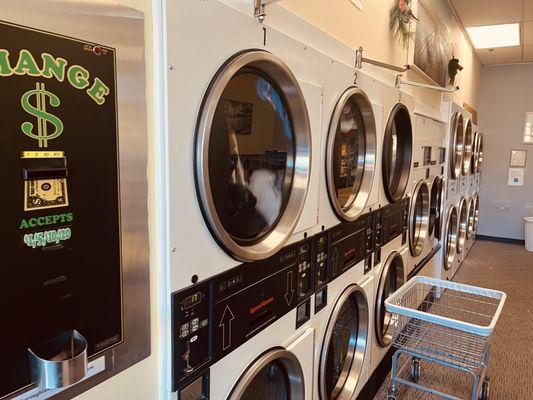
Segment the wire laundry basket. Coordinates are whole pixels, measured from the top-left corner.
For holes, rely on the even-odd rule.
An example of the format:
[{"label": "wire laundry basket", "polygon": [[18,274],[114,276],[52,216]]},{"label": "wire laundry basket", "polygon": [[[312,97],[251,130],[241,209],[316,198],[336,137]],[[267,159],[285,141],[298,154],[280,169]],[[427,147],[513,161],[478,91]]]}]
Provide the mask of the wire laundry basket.
[{"label": "wire laundry basket", "polygon": [[[437,279],[417,276],[409,281],[385,301],[386,309],[391,315],[391,322],[393,334],[393,344],[399,351],[411,355],[415,361],[420,358],[466,371],[484,378],[488,360],[489,339],[503,308],[506,298],[506,293]],[[406,383],[393,375],[393,389],[398,383]],[[409,385],[424,390],[426,390],[415,383]],[[419,372],[415,371],[414,375],[417,381]],[[476,381],[474,391],[479,391]]]}]

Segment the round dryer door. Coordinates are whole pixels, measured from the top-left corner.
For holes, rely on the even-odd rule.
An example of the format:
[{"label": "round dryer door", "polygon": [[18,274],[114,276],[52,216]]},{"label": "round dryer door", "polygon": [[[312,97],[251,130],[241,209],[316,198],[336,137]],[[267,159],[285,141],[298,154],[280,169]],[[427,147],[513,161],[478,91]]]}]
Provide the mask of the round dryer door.
[{"label": "round dryer door", "polygon": [[467,122],[465,131],[464,140],[464,151],[462,167],[461,172],[464,177],[470,173],[472,156],[473,154],[473,126],[470,118]]},{"label": "round dryer door", "polygon": [[377,341],[381,347],[386,347],[390,345],[392,341],[392,321],[391,314],[386,311],[385,304],[385,300],[390,296],[405,283],[404,274],[404,263],[401,254],[395,251],[390,254],[385,263],[382,269],[376,298],[375,311],[375,330]]},{"label": "round dryer door", "polygon": [[450,163],[450,177],[453,179],[457,179],[460,175],[462,171],[463,154],[464,144],[464,122],[462,114],[460,112],[456,112],[452,118],[452,140],[449,157]]},{"label": "round dryer door", "polygon": [[464,247],[467,235],[468,225],[468,206],[465,198],[461,198],[459,205],[459,214],[458,230],[457,251],[458,254],[462,254]]},{"label": "round dryer door", "polygon": [[356,388],[362,368],[367,344],[368,320],[368,303],[363,289],[355,285],[351,285],[345,290],[336,303],[329,321],[322,348],[319,370],[319,387],[321,400],[346,399],[351,399]]},{"label": "round dryer door", "polygon": [[230,394],[229,400],[266,400],[277,399],[281,400],[304,399],[305,389],[303,371],[300,363],[294,354],[283,349],[273,349],[260,357],[246,370]]},{"label": "round dryer door", "polygon": [[479,162],[479,138],[480,134],[477,130],[474,135],[472,150],[471,162],[470,167],[470,173],[472,174],[476,174]]},{"label": "round dryer door", "polygon": [[421,254],[426,244],[429,234],[430,207],[429,190],[428,185],[422,180],[420,180],[415,187],[412,197],[411,202],[409,222],[409,246],[412,255],[416,257]]},{"label": "round dryer door", "polygon": [[339,218],[346,221],[354,221],[360,214],[366,205],[371,191],[375,167],[376,145],[376,131],[374,115],[371,103],[366,94],[358,88],[350,88],[340,98],[333,113],[328,136],[327,149],[326,172],[328,191],[332,206]]},{"label": "round dryer door", "polygon": [[444,269],[448,271],[453,268],[455,257],[457,242],[458,216],[457,209],[454,205],[449,209],[446,222],[444,242],[444,252],[443,265]]},{"label": "round dryer door", "polygon": [[384,136],[382,166],[383,184],[386,195],[391,204],[401,200],[405,193],[409,180],[412,156],[412,127],[410,115],[408,109],[402,104],[397,104],[393,109],[387,123]]},{"label": "round dryer door", "polygon": [[479,132],[478,131],[477,150],[477,162],[476,171],[477,173],[481,172],[483,161],[483,134]]},{"label": "round dryer door", "polygon": [[441,212],[444,186],[442,177],[438,176],[433,179],[431,187],[430,202],[429,230],[429,236],[440,238],[440,228]]},{"label": "round dryer door", "polygon": [[310,168],[310,128],[306,105],[297,81],[286,65],[272,54],[264,51],[249,51],[238,55],[228,61],[213,79],[204,100],[198,123],[196,142],[196,183],[204,216],[217,241],[235,258],[242,261],[253,261],[271,256],[285,244],[294,230],[304,205],[308,184]]},{"label": "round dryer door", "polygon": [[479,194],[476,194],[474,198],[474,202],[473,221],[473,231],[476,232],[477,232],[479,221]]},{"label": "round dryer door", "polygon": [[470,239],[472,238],[474,233],[475,207],[475,199],[471,198],[468,203],[468,212],[467,229],[466,239]]}]

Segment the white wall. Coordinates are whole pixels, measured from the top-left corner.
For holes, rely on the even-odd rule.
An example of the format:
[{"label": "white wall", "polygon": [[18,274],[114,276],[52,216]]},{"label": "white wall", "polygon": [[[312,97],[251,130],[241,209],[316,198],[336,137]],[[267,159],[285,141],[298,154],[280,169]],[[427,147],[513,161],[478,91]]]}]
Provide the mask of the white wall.
[{"label": "white wall", "polygon": [[161,285],[165,262],[165,205],[165,161],[164,132],[161,126],[163,119],[161,115],[162,88],[160,71],[155,68],[164,68],[160,52],[162,25],[159,1],[145,0],[99,0],[119,4],[141,10],[145,15],[146,71],[146,95],[147,111],[148,157],[149,222],[150,254],[151,312],[151,356],[101,384],[77,397],[76,400],[117,400],[121,399],[140,400],[154,400],[158,398],[158,391],[166,388],[158,381],[164,377],[161,366],[159,349],[162,329],[159,327],[167,313],[162,309],[159,297],[164,290]]},{"label": "white wall", "polygon": [[[482,174],[480,196],[480,217],[479,234],[506,238],[523,239],[523,216],[533,211],[533,145],[522,145],[525,116],[525,112],[533,111],[533,64],[509,66],[483,67],[481,72],[479,92],[479,118],[481,129],[485,132],[484,149],[484,164]],[[507,185],[511,149],[522,149],[528,151],[524,187],[512,187]]]}]

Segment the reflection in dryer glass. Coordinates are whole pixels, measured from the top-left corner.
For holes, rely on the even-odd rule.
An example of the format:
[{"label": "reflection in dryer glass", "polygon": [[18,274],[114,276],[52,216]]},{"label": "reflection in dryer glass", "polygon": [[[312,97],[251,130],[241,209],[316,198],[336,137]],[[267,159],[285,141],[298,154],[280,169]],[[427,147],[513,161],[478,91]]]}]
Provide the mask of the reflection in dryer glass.
[{"label": "reflection in dryer glass", "polygon": [[270,400],[274,399],[279,400],[290,400],[290,385],[287,372],[281,362],[277,361],[273,361],[264,367],[254,378],[241,397],[240,400]]},{"label": "reflection in dryer glass", "polygon": [[217,213],[226,231],[241,243],[249,243],[259,240],[273,228],[282,214],[290,194],[293,176],[295,144],[291,119],[283,97],[271,79],[257,70],[245,68],[231,79],[223,92],[214,114],[209,143],[209,182]]},{"label": "reflection in dryer glass", "polygon": [[396,176],[397,172],[396,172],[398,168],[402,168],[398,165],[398,139],[396,123],[394,122],[392,126],[391,142],[390,146],[389,161],[390,168],[389,175],[389,182],[393,182]]},{"label": "reflection in dryer glass", "polygon": [[347,101],[342,110],[335,137],[334,146],[333,166],[334,170],[334,182],[340,207],[349,207],[354,200],[361,185],[365,166],[365,130],[361,113],[357,105],[355,97]]},{"label": "reflection in dryer glass", "polygon": [[355,298],[349,297],[342,306],[342,307],[334,326],[332,335],[328,350],[328,356],[326,366],[326,392],[329,399],[335,399],[342,389],[348,376],[349,371],[352,364],[358,331],[359,321],[358,310]]}]

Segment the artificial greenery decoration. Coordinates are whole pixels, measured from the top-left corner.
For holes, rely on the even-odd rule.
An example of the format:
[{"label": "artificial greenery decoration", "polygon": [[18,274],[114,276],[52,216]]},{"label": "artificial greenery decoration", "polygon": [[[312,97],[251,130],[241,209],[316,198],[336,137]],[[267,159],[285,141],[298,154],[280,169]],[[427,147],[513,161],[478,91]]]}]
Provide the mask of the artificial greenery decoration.
[{"label": "artificial greenery decoration", "polygon": [[410,23],[413,19],[419,21],[412,12],[410,5],[411,0],[396,0],[390,11],[390,21],[389,23],[390,29],[394,31],[394,37],[402,44],[403,48],[407,48],[410,40],[414,39],[415,32],[411,30]]}]

